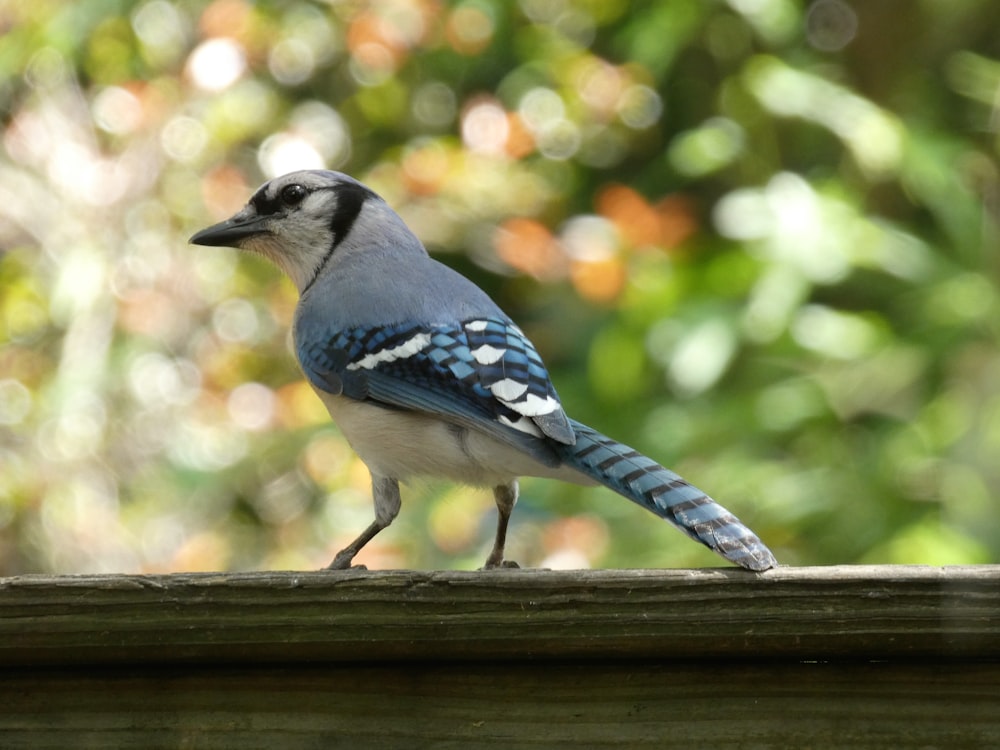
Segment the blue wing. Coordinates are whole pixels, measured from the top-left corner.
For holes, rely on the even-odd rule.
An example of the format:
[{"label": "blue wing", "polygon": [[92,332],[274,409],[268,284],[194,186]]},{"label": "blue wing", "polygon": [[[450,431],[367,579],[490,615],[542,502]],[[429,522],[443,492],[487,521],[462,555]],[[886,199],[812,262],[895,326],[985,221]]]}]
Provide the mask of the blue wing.
[{"label": "blue wing", "polygon": [[319,338],[313,336],[299,342],[299,357],[305,374],[318,389],[392,408],[409,409],[435,415],[460,425],[481,430],[529,452],[551,466],[560,463],[549,441],[572,446],[576,438],[538,353],[516,325],[498,318],[478,318],[451,325],[399,324],[374,328],[354,328],[336,331]]}]

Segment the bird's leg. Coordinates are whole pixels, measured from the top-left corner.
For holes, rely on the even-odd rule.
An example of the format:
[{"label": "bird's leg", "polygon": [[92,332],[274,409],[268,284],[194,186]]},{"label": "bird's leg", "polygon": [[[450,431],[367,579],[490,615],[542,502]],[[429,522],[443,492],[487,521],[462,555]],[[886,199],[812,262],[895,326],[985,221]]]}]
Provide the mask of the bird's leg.
[{"label": "bird's leg", "polygon": [[[377,476],[372,474],[372,487],[376,518],[356,539],[338,553],[326,569],[338,570],[351,568],[353,559],[364,546],[383,529],[389,526],[400,510],[401,502],[399,487],[397,480],[387,477]],[[353,566],[361,568],[365,566]]]},{"label": "bird's leg", "polygon": [[498,521],[494,546],[482,569],[491,569],[500,567],[507,568],[515,568],[519,567],[516,562],[504,560],[504,550],[509,519],[518,497],[518,484],[516,480],[508,484],[495,487],[493,491],[498,511]]}]

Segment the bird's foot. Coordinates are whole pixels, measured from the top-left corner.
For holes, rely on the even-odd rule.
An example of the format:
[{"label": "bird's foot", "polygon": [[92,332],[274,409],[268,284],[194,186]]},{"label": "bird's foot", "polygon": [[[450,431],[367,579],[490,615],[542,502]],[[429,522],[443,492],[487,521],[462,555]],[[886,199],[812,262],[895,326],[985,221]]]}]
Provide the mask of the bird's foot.
[{"label": "bird's foot", "polygon": [[334,559],[325,569],[328,570],[367,570],[366,565],[352,565],[354,554],[342,552],[336,555]]},{"label": "bird's foot", "polygon": [[519,569],[520,567],[516,561],[500,559],[498,560],[488,559],[484,565],[480,570],[507,569]]}]

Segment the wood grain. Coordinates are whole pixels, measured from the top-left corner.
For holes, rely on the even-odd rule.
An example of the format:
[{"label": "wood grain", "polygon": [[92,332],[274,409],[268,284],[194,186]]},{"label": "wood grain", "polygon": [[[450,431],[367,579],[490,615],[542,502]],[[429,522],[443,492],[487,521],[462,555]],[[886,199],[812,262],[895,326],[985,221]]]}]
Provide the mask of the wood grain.
[{"label": "wood grain", "polygon": [[6,749],[61,750],[68,748],[324,748],[623,748],[888,748],[906,750],[999,747],[1000,739],[997,669],[983,665],[889,664],[884,663],[700,664],[688,662],[508,662],[390,665],[305,665],[143,670],[7,674],[0,682],[0,745]]},{"label": "wood grain", "polygon": [[0,578],[0,747],[7,748],[576,748],[709,747],[1000,748],[1000,566],[939,568],[882,566],[781,569],[758,575],[736,570],[411,572],[407,571]]},{"label": "wood grain", "polygon": [[874,659],[904,656],[1000,658],[1000,566],[944,567],[847,567],[787,568],[756,575],[733,569],[690,570],[425,572],[403,571],[216,574],[134,576],[23,577],[0,579],[0,665],[40,664],[232,661],[237,662],[436,660],[528,658],[715,658]]}]

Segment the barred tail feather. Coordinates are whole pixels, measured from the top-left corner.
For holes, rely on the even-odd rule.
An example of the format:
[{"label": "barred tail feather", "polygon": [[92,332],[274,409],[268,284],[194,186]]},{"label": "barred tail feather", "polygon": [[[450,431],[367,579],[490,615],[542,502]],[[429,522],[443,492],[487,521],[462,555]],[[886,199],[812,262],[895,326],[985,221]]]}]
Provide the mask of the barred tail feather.
[{"label": "barred tail feather", "polygon": [[571,419],[577,438],[575,445],[562,447],[562,458],[567,464],[659,516],[671,522],[693,539],[702,543],[726,559],[749,570],[762,571],[778,566],[774,556],[755,534],[727,510],[676,474],[629,447]]}]

